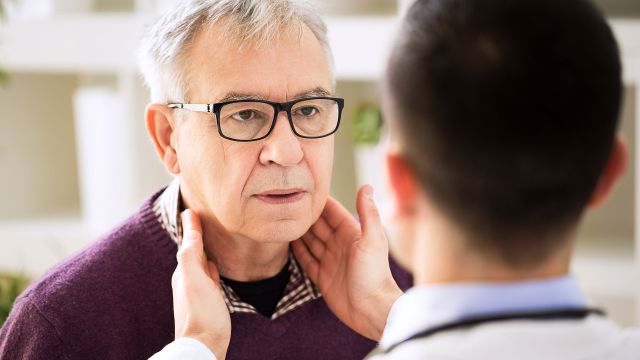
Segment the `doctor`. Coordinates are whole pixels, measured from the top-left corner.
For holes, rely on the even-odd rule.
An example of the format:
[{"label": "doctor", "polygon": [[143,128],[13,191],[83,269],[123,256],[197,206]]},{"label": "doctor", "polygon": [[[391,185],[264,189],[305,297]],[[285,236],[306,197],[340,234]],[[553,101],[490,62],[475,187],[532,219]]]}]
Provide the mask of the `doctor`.
[{"label": "doctor", "polygon": [[[380,335],[379,347],[370,356],[375,359],[640,359],[640,330],[620,330],[602,311],[590,307],[569,269],[578,226],[586,210],[602,203],[626,170],[627,148],[616,134],[622,93],[621,68],[617,44],[603,16],[586,0],[419,0],[410,8],[394,48],[385,78],[385,112],[390,121],[391,145],[387,155],[388,175],[396,206],[392,250],[413,273],[416,286],[402,295],[390,278],[386,261],[388,254],[387,242],[368,185],[359,191],[356,204],[362,221],[359,225],[341,205],[330,198],[319,221],[302,238],[292,244],[295,255],[320,290],[332,311],[351,328],[368,336]],[[179,358],[210,359],[223,358],[231,329],[222,303],[216,308],[201,306],[221,297],[216,269],[202,253],[202,232],[195,212],[185,212],[185,241],[173,281],[177,340],[155,356],[159,359]]]}]

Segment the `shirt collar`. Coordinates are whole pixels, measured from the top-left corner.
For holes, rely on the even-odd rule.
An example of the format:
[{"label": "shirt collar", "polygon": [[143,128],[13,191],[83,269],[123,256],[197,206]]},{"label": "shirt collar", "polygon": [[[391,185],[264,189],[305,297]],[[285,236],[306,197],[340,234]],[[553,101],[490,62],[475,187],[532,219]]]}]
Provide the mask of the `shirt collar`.
[{"label": "shirt collar", "polygon": [[572,308],[582,308],[586,306],[586,301],[575,279],[569,275],[542,280],[510,283],[468,283],[431,285],[416,287],[409,290],[394,303],[390,312],[380,345],[386,347],[406,339],[418,332],[471,317],[493,315],[507,313]]},{"label": "shirt collar", "polygon": [[182,236],[182,223],[180,215],[184,209],[181,198],[179,179],[176,177],[165,189],[159,197],[154,201],[153,208],[162,226],[168,233],[172,239],[174,241],[179,245],[181,244]]}]

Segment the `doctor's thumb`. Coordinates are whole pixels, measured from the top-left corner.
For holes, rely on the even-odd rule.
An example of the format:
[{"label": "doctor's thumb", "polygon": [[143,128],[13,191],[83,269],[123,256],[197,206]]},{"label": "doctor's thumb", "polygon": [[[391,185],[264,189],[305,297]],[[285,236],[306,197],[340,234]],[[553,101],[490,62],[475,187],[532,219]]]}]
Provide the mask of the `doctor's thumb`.
[{"label": "doctor's thumb", "polygon": [[360,219],[363,239],[374,240],[378,238],[384,239],[384,232],[381,221],[379,212],[374,200],[372,185],[363,185],[358,191],[356,207]]}]

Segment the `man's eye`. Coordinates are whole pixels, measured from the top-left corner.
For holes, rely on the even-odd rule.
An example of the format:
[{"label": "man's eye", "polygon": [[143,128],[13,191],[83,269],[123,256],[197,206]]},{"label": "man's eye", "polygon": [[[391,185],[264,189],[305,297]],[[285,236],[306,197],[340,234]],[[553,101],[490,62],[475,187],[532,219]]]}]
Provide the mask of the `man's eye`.
[{"label": "man's eye", "polygon": [[308,117],[309,117],[313,116],[317,114],[317,109],[314,107],[306,106],[308,107],[301,107],[297,112],[303,116]]},{"label": "man's eye", "polygon": [[255,111],[251,110],[244,110],[236,113],[232,115],[232,118],[239,121],[246,121],[254,119],[256,115]]}]

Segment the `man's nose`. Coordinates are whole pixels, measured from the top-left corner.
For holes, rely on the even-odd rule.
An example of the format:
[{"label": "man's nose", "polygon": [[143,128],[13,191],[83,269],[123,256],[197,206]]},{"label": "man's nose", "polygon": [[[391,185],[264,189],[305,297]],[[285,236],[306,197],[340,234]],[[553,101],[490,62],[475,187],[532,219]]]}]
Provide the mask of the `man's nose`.
[{"label": "man's nose", "polygon": [[282,166],[291,166],[296,165],[302,161],[304,155],[301,147],[300,138],[295,135],[290,125],[286,112],[280,112],[278,115],[272,131],[264,141],[264,145],[260,157],[260,162],[265,165],[272,163],[278,164]]}]

